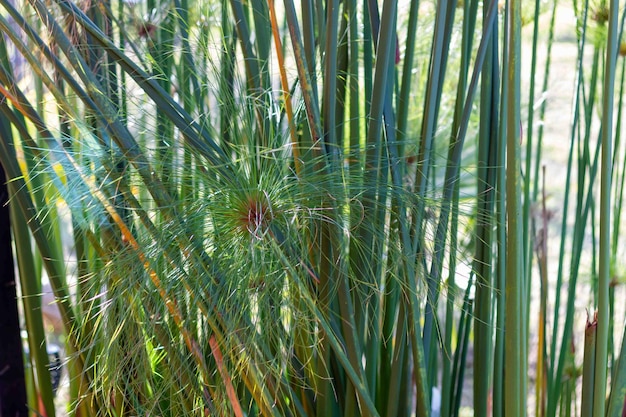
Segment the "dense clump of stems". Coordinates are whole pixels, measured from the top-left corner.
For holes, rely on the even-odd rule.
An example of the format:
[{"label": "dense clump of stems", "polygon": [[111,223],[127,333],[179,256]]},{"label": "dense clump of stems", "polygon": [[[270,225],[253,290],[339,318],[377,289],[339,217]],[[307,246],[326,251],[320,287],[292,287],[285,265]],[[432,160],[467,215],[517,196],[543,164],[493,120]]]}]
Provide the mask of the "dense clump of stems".
[{"label": "dense clump of stems", "polygon": [[[623,413],[626,360],[619,334],[625,315],[615,300],[623,299],[620,218],[626,168],[620,138],[622,97],[625,66],[619,66],[619,5],[578,1],[571,6],[578,23],[570,36],[577,50],[570,125],[557,128],[570,138],[564,178],[553,181],[548,151],[553,61],[558,5],[517,1],[330,1],[150,0],[136,2],[0,1],[0,122],[0,162],[7,177],[14,241],[29,348],[28,405],[47,417],[55,414],[40,299],[42,280],[49,281],[63,322],[70,415],[85,416],[182,415],[363,416],[459,416],[462,406],[471,405],[476,416],[569,416],[581,406],[598,417]],[[586,306],[598,314],[583,350],[577,297],[590,293]],[[474,391],[470,405],[462,401],[469,386]],[[584,388],[581,403],[575,396],[577,386]]]}]

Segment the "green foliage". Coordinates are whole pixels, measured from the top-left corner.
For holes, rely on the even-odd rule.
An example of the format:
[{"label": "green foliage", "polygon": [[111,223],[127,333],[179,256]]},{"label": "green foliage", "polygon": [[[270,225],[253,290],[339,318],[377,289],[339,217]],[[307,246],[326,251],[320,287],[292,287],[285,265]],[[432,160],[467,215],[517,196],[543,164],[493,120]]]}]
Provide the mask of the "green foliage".
[{"label": "green foliage", "polygon": [[[473,351],[474,415],[526,416],[530,391],[536,415],[570,415],[579,378],[575,354],[575,303],[577,292],[588,286],[576,280],[587,239],[600,248],[592,257],[594,307],[599,310],[593,360],[585,358],[585,405],[604,415],[606,381],[612,381],[609,412],[617,416],[624,392],[624,353],[614,353],[612,337],[624,318],[613,300],[622,293],[608,267],[619,270],[619,222],[610,223],[612,210],[619,219],[624,175],[619,144],[621,110],[612,124],[618,6],[575,4],[578,74],[557,261],[548,258],[548,231],[552,226],[544,185],[539,186],[543,130],[551,60],[545,60],[543,86],[535,92],[543,16],[550,14],[545,50],[550,58],[557,7],[490,2],[316,1],[286,2],[185,0],[132,2],[0,1],[2,125],[0,161],[8,176],[28,335],[36,378],[30,404],[53,416],[41,315],[36,313],[43,266],[55,294],[65,327],[70,414],[84,416],[185,415],[430,416],[433,387],[441,387],[441,416],[459,416],[467,364]],[[530,93],[522,85],[522,25],[533,26]],[[529,351],[538,358],[533,382],[529,377]],[[582,64],[588,48],[594,57],[590,76]],[[555,280],[547,272],[551,262],[559,263]],[[570,204],[575,212],[573,231],[568,231]],[[600,206],[592,202],[599,184]],[[598,133],[603,146],[590,139]]]}]

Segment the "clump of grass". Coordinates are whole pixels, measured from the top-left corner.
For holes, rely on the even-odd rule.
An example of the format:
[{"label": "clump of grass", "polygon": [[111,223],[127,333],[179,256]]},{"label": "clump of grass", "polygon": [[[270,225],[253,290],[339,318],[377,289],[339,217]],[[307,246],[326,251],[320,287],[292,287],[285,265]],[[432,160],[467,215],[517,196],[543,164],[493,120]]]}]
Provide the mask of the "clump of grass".
[{"label": "clump of grass", "polygon": [[[522,155],[521,1],[509,1],[500,12],[496,2],[439,2],[430,8],[412,2],[403,16],[395,0],[373,3],[303,1],[299,12],[293,3],[179,1],[118,4],[28,1],[18,7],[0,0],[10,19],[2,18],[1,118],[13,130],[2,137],[0,160],[10,179],[12,201],[24,218],[14,220],[22,243],[33,237],[59,303],[66,327],[72,413],[83,415],[386,415],[390,416],[429,415],[432,387],[443,386],[442,416],[459,415],[465,363],[472,343],[476,352],[473,403],[476,415],[525,415],[533,251],[529,212],[538,198],[542,135],[533,146],[534,86],[530,90],[527,153]],[[561,386],[572,359],[573,308],[582,245],[597,208],[591,204],[597,171],[603,179],[600,229],[589,232],[601,243],[597,285],[599,344],[607,340],[607,266],[608,206],[623,184],[611,186],[610,111],[602,111],[602,148],[591,151],[590,136],[598,78],[605,79],[603,99],[612,96],[613,72],[599,72],[601,43],[597,43],[591,81],[586,81],[581,65],[588,36],[585,19],[579,35],[579,72],[568,173],[574,172],[574,152],[579,152],[575,235],[568,236],[564,214],[560,252],[571,242],[573,257],[563,330],[558,319],[547,329],[546,259],[542,259],[542,336],[538,355],[545,355],[544,382],[536,384],[537,414],[568,413],[575,382]],[[61,199],[68,206],[77,266],[76,277],[67,273],[55,203]],[[38,395],[46,398],[46,415],[54,415],[44,374],[46,359],[35,355]],[[616,6],[606,8],[610,59],[616,58]],[[12,72],[20,55],[32,70],[35,92]],[[540,7],[535,7],[532,56],[538,55]],[[40,271],[23,279],[26,299],[34,294]],[[604,406],[600,387],[607,377],[597,373],[593,407]],[[31,344],[45,340],[42,330],[31,320]],[[560,297],[565,268],[560,263],[556,288]],[[585,18],[596,9],[587,5],[576,10]],[[34,259],[26,245],[18,245],[21,255]],[[609,345],[597,344],[596,352],[609,355]],[[560,298],[552,304],[555,316],[562,310]],[[621,401],[613,394],[610,410]],[[563,208],[571,205],[567,188]]]}]

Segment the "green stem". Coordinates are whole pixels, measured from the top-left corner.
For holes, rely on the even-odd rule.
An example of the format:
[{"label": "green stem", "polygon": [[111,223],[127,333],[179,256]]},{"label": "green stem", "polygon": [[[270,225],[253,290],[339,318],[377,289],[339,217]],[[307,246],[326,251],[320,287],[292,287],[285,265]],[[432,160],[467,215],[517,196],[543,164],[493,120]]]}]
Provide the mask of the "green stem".
[{"label": "green stem", "polygon": [[611,225],[610,221],[611,209],[611,200],[613,116],[615,69],[617,54],[618,40],[617,36],[619,0],[611,0],[609,11],[608,42],[606,54],[602,108],[602,118],[601,141],[602,146],[601,167],[600,202],[600,234],[598,292],[598,317],[597,340],[595,359],[595,377],[593,410],[595,416],[604,416],[606,401],[607,362],[608,354],[607,350],[609,334],[609,289],[611,278],[610,260],[611,256]]},{"label": "green stem", "polygon": [[505,349],[505,360],[507,364],[505,375],[505,417],[522,417],[526,415],[526,380],[527,376],[525,356],[526,352],[525,327],[525,295],[526,288],[524,278],[522,220],[520,169],[521,154],[520,149],[520,76],[521,38],[521,0],[508,0],[509,18],[507,23],[509,47],[508,54],[509,67],[506,81],[510,87],[507,105],[507,163],[506,167],[507,179],[507,224],[508,228],[507,245],[507,272],[505,298],[506,308],[505,326],[506,330]]}]

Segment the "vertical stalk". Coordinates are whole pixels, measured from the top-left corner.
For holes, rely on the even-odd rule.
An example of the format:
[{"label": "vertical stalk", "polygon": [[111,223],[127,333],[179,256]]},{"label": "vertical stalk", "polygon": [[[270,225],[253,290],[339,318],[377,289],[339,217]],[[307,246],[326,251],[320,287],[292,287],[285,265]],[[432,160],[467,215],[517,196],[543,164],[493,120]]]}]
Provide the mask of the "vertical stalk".
[{"label": "vertical stalk", "polygon": [[[507,268],[507,239],[506,224],[507,220],[506,197],[506,170],[507,144],[506,140],[507,118],[506,106],[509,102],[509,83],[502,81],[500,88],[500,119],[498,127],[499,144],[497,155],[497,166],[498,166],[496,182],[497,192],[496,216],[497,234],[497,258],[494,282],[496,286],[496,326],[494,347],[493,402],[492,410],[495,415],[504,415],[504,401],[505,397],[504,382],[505,375],[504,371],[506,335],[505,331],[506,305],[505,301]],[[508,61],[509,49],[509,32],[504,29],[503,38],[502,67],[501,74],[508,74],[511,65]],[[504,23],[509,20],[509,8],[505,7]]]},{"label": "vertical stalk", "polygon": [[507,179],[506,191],[508,236],[507,237],[507,271],[505,296],[506,310],[505,326],[506,330],[505,349],[505,360],[507,364],[505,375],[505,417],[522,417],[526,415],[526,347],[524,318],[525,314],[525,290],[523,256],[523,248],[520,164],[521,159],[520,142],[520,69],[521,47],[521,0],[509,0],[508,7],[509,12],[507,24],[509,48],[508,53],[508,72],[506,81],[509,85],[509,95],[507,99],[507,163],[506,167]]},{"label": "vertical stalk", "polygon": [[[537,49],[539,26],[540,0],[535,0],[533,33],[531,58],[530,81],[528,101],[528,117],[525,141],[526,143],[526,149],[523,190],[523,231],[522,229],[524,244],[524,263],[527,283],[531,282],[530,277],[532,273],[532,259],[533,255],[531,247],[532,241],[530,230],[531,217],[530,214],[531,205],[535,200],[533,191],[533,199],[530,198],[531,194],[530,185],[532,183],[531,170],[533,158],[534,119],[535,99],[535,78],[537,62]],[[525,310],[529,310],[529,305],[527,305]]]},{"label": "vertical stalk", "polygon": [[[0,415],[5,416],[25,417],[28,415],[26,385],[22,344],[18,311],[17,288],[14,269],[11,233],[11,227],[8,189],[6,184],[7,180],[4,169],[0,163],[0,263],[4,266],[0,276],[0,284],[2,289],[0,293],[0,330],[3,339],[0,351],[0,399]],[[41,399],[45,401],[46,412],[50,411],[54,414],[54,409],[50,407],[52,400],[49,392],[42,395]],[[2,119],[2,135],[6,134],[7,126]]]},{"label": "vertical stalk", "polygon": [[[9,204],[13,196],[17,191],[13,182],[8,180],[4,169],[0,163],[0,211],[3,216],[1,245],[7,244],[3,249],[1,265],[6,265],[5,270],[2,274],[3,280],[4,296],[9,298],[4,300],[3,304],[6,309],[2,319],[3,333],[7,335],[6,353],[2,360],[3,368],[7,363],[10,367],[6,379],[13,377],[24,371],[23,364],[22,342],[18,322],[13,323],[12,319],[17,317],[17,298],[13,292],[16,286],[13,251],[10,246],[13,240],[19,275],[19,280],[29,345],[29,359],[25,362],[34,365],[37,385],[38,406],[50,416],[54,416],[54,408],[53,397],[44,327],[41,312],[41,262],[36,260],[38,256],[37,251],[33,253],[27,224],[28,220],[17,208],[15,203]],[[0,415],[4,414],[22,413],[20,383],[7,391],[3,385],[0,398],[9,398],[13,396],[10,390],[14,390],[16,400],[11,404],[3,405]],[[5,115],[0,115],[0,134],[3,140],[14,143],[9,119]],[[0,43],[1,61],[6,68],[10,68],[9,60],[4,39]],[[8,361],[11,357],[11,353],[18,355],[12,359],[17,359],[18,367]],[[18,352],[15,345],[11,346],[10,342],[13,335],[20,348]],[[54,230],[49,230],[51,236],[60,237]],[[11,310],[14,306],[16,309],[14,318]],[[7,107],[3,106],[3,111],[12,111]],[[10,328],[11,324],[16,324],[15,330]],[[25,399],[22,406],[26,407]]]},{"label": "vertical stalk", "polygon": [[594,399],[594,387],[595,383],[594,378],[596,347],[597,325],[597,316],[591,322],[588,317],[585,329],[582,380],[581,417],[593,417]]},{"label": "vertical stalk", "polygon": [[546,384],[545,346],[546,336],[546,324],[548,281],[548,213],[546,207],[545,174],[545,166],[543,172],[542,196],[541,225],[538,231],[535,232],[536,227],[532,227],[536,238],[536,257],[538,264],[540,279],[540,303],[537,323],[538,327],[537,360],[537,373],[535,385],[535,416],[542,416],[545,414]]},{"label": "vertical stalk", "polygon": [[623,417],[623,414],[626,409],[626,328],[625,326],[622,341],[621,350],[615,365],[615,371],[612,376],[611,387],[611,391],[608,403],[607,417]]},{"label": "vertical stalk", "polygon": [[452,397],[451,416],[458,417],[461,402],[462,392],[464,384],[464,374],[466,367],[467,354],[469,347],[469,337],[471,326],[471,317],[473,313],[473,300],[470,299],[470,294],[473,283],[473,276],[470,276],[464,296],[463,301],[463,306],[458,324],[458,337],[459,341],[455,351],[453,368],[452,372],[454,384]]},{"label": "vertical stalk", "polygon": [[[565,266],[565,251],[568,226],[567,221],[570,205],[570,186],[573,169],[574,151],[576,144],[576,129],[579,125],[580,111],[580,103],[582,99],[582,83],[583,75],[582,58],[584,49],[587,24],[587,14],[584,13],[581,31],[581,37],[578,43],[577,64],[574,99],[572,104],[573,110],[573,118],[571,126],[570,147],[568,155],[567,170],[565,182],[565,190],[563,200],[563,220],[561,225],[559,255],[556,285],[557,290],[554,302],[554,312],[552,328],[553,334],[558,334],[560,306],[561,306],[560,290],[562,286]],[[553,337],[550,350],[551,358],[548,377],[549,391],[548,397],[547,416],[556,415],[559,394],[562,388],[561,381],[566,359],[568,354],[571,334],[571,320],[572,314],[568,313],[573,309],[573,299],[570,295],[567,301],[567,312],[558,356],[557,353],[557,337]],[[576,281],[577,263],[577,250],[572,254],[570,284],[573,288]],[[575,222],[574,241],[575,241],[579,222]],[[577,215],[577,220],[581,217]]]},{"label": "vertical stalk", "polygon": [[420,3],[419,0],[411,1],[408,21],[406,45],[400,90],[400,94],[398,98],[397,137],[400,146],[404,146],[407,132],[408,112],[411,87],[413,76],[413,65],[417,35],[417,29],[418,11]]},{"label": "vertical stalk", "polygon": [[611,197],[613,118],[615,66],[617,56],[618,34],[618,22],[619,0],[611,0],[609,10],[608,41],[606,53],[602,108],[601,146],[602,144],[601,159],[600,208],[599,255],[598,300],[598,316],[597,343],[595,357],[594,412],[594,416],[604,416],[606,399],[607,361],[607,353],[609,322],[609,289],[611,278],[610,262],[611,246],[610,234]]},{"label": "vertical stalk", "polygon": [[[35,273],[31,247],[30,236],[28,232],[27,221],[15,205],[11,205],[11,213],[13,228],[13,233],[20,275],[20,285],[24,306],[24,314],[28,336],[30,356],[30,362],[34,364],[39,397],[43,403],[44,409],[48,416],[54,416],[54,407],[46,340],[44,326],[41,313],[41,285],[36,280],[37,274]],[[11,195],[15,194],[16,190],[11,190]],[[13,187],[9,184],[9,189]]]},{"label": "vertical stalk", "polygon": [[[296,175],[300,175],[302,170],[301,168],[302,162],[300,158],[300,152],[297,135],[292,105],[287,76],[285,68],[284,52],[280,36],[274,3],[273,0],[268,0],[268,4],[275,48],[279,67],[282,91],[283,99],[286,113],[289,132],[291,140],[292,151]],[[224,59],[229,59],[226,53]]]},{"label": "vertical stalk", "polygon": [[[363,8],[364,12],[362,37],[363,43],[363,84],[365,99],[364,114],[368,115],[371,111],[372,97],[373,67],[373,51],[376,40],[372,33],[373,31],[370,14],[372,14],[368,9],[369,0],[363,0]],[[367,135],[368,124],[366,122],[365,127],[365,135]]]},{"label": "vertical stalk", "polygon": [[[447,282],[447,287],[446,314],[444,326],[444,337],[442,349],[442,368],[441,397],[441,417],[449,417],[452,411],[453,395],[453,387],[454,381],[452,377],[452,364],[453,360],[452,349],[453,327],[455,303],[458,291],[457,285],[455,281],[458,243],[459,201],[459,195],[460,191],[458,183],[454,191],[452,206],[451,232],[450,253],[449,259],[450,265],[450,269]],[[457,340],[457,346],[462,345]]]},{"label": "vertical stalk", "polygon": [[[475,253],[473,268],[476,276],[476,285],[474,331],[475,351],[484,353],[474,358],[474,400],[475,416],[487,416],[492,372],[493,330],[494,332],[492,306],[493,282],[492,275],[493,231],[496,178],[498,132],[499,94],[499,78],[496,71],[498,66],[497,37],[492,35],[487,48],[487,57],[482,74],[481,87],[481,112],[479,136],[477,174],[478,178],[476,222]],[[488,7],[485,3],[483,17],[488,17]],[[493,30],[496,34],[497,21],[492,21]]]},{"label": "vertical stalk", "polygon": [[[321,137],[322,133],[318,101],[316,80],[310,67],[314,58],[314,53],[309,54],[308,48],[313,48],[309,44],[308,37],[310,29],[307,25],[309,23],[305,18],[305,24],[303,25],[304,37],[304,46],[297,19],[294,2],[291,0],[284,0],[286,17],[288,24],[298,75],[309,124],[310,137],[313,142],[313,154],[319,154],[318,141]],[[310,3],[309,1],[304,1],[303,6]]]}]

